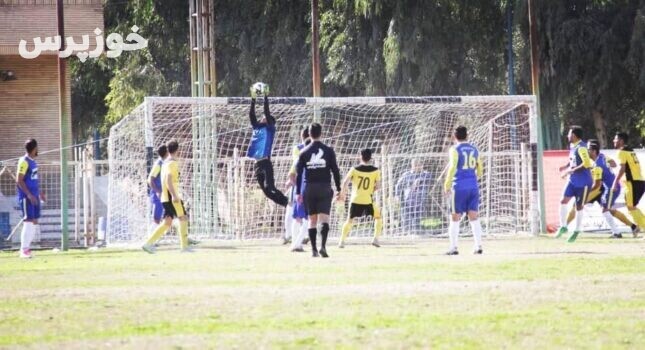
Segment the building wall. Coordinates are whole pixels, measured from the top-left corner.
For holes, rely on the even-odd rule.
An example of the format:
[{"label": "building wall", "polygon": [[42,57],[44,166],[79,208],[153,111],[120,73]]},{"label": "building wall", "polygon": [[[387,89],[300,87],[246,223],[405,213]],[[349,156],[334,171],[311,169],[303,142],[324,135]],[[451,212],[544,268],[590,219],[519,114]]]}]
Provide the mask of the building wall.
[{"label": "building wall", "polygon": [[[41,153],[47,150],[59,149],[60,145],[58,76],[57,52],[44,53],[35,59],[26,59],[19,56],[18,49],[20,40],[27,40],[29,49],[33,47],[33,39],[37,37],[45,38],[57,35],[56,12],[56,0],[0,0],[0,70],[12,70],[17,80],[0,82],[0,161],[19,156],[24,153],[23,144],[27,138],[33,137],[38,140]],[[94,31],[97,28],[104,30],[102,0],[65,0],[65,36],[74,36],[75,42],[82,43],[81,35],[90,35],[90,49],[94,48],[96,41]],[[41,154],[40,161],[55,161],[61,156],[57,153]],[[67,101],[71,101],[70,95],[70,78],[68,70],[66,88]],[[79,59],[73,56],[67,60]],[[71,102],[67,106],[71,112]]]},{"label": "building wall", "polygon": [[[32,0],[14,1],[0,0],[0,55],[17,55],[20,39],[28,42],[28,49],[33,49],[33,39],[39,37],[52,37],[57,35],[57,15],[55,1],[45,0]],[[96,3],[91,5],[70,5],[64,6],[65,36],[73,36],[76,43],[82,43],[82,35],[89,35],[90,41],[90,50],[96,47],[96,43],[94,31],[97,27],[103,31],[103,9],[100,2],[84,0],[88,3]],[[82,3],[82,0],[67,0],[66,3]],[[22,3],[35,3],[39,5],[15,5]]]},{"label": "building wall", "polygon": [[[0,160],[21,156],[24,152],[23,144],[26,139],[33,137],[39,141],[39,151],[43,151],[59,148],[60,139],[59,124],[59,107],[57,57],[53,56],[42,56],[32,60],[26,60],[19,56],[12,56],[0,55],[0,69],[14,71],[17,80],[0,82]],[[40,160],[56,160],[59,156],[59,152],[50,154],[43,154]],[[70,96],[70,88],[68,82],[66,94]],[[67,107],[71,109],[70,103]],[[67,79],[69,83],[69,73]]]}]

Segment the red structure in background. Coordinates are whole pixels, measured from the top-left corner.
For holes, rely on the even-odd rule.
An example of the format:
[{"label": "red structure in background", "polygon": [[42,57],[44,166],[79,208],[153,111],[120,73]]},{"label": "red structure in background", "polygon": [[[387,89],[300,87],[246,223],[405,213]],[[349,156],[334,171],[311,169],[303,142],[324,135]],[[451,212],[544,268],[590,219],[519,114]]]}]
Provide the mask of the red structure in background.
[{"label": "red structure in background", "polygon": [[567,180],[560,178],[559,167],[568,163],[569,150],[555,150],[553,151],[544,151],[543,156],[543,163],[544,183],[546,222],[548,232],[555,232],[559,225],[559,203],[561,195]]}]

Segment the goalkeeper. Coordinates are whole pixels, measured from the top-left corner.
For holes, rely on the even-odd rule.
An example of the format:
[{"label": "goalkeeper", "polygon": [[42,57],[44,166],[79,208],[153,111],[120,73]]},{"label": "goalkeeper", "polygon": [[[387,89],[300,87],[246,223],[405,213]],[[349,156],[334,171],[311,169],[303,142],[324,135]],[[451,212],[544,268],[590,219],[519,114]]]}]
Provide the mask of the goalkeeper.
[{"label": "goalkeeper", "polygon": [[[268,98],[268,86],[263,84],[263,90],[257,91],[253,86],[251,89],[251,105],[249,115],[251,124],[253,131],[251,141],[247,153],[247,157],[255,159],[255,176],[265,196],[281,206],[286,207],[288,203],[288,198],[275,187],[274,172],[270,157],[272,152],[272,148],[276,130],[275,124],[276,122],[275,118],[270,114]],[[256,98],[258,93],[264,94],[264,115],[260,121],[257,120],[255,109]]]}]

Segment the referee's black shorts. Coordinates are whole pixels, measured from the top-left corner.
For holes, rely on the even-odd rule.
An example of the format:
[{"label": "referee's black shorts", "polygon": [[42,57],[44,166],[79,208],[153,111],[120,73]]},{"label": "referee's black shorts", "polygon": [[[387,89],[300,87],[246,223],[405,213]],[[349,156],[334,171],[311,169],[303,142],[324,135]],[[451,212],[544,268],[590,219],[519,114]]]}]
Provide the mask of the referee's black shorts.
[{"label": "referee's black shorts", "polygon": [[349,214],[350,219],[358,218],[360,217],[369,216],[374,217],[374,205],[372,204],[361,204],[351,203],[350,206],[349,210],[350,216]]},{"label": "referee's black shorts", "polygon": [[333,198],[333,191],[329,183],[307,183],[304,189],[303,200],[307,214],[309,215],[324,214],[329,215],[331,210],[331,206]]}]

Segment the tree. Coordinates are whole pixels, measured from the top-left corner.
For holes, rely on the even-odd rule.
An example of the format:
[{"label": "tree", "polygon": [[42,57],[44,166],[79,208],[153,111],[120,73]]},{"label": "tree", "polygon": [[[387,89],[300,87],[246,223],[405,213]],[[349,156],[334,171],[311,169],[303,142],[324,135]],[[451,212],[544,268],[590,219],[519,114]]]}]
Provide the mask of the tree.
[{"label": "tree", "polygon": [[[607,146],[614,132],[621,128],[626,128],[642,118],[644,113],[645,88],[643,50],[645,44],[643,12],[645,1],[590,1],[576,0],[564,2],[538,2],[538,24],[540,49],[541,85],[543,111],[556,111],[564,125],[579,124],[593,132],[591,136],[598,138],[603,146]],[[558,147],[561,143],[548,146]]]},{"label": "tree", "polygon": [[134,24],[140,28],[139,33],[149,41],[146,49],[123,53],[119,58],[113,59],[104,56],[96,60],[90,60],[83,63],[71,59],[72,89],[72,117],[77,139],[85,139],[98,125],[102,133],[106,133],[108,128],[123,117],[142,102],[144,97],[157,95],[168,96],[176,95],[183,96],[189,95],[190,89],[188,38],[188,10],[184,0],[134,0],[127,2],[116,0],[109,0],[104,4],[105,32],[129,33]]},{"label": "tree", "polygon": [[[511,1],[514,9],[513,48],[515,56],[514,76],[517,94],[530,94],[530,59],[527,6],[525,0],[485,0],[474,2],[462,0],[324,0],[319,3],[321,20],[321,68],[324,96],[505,94],[507,90],[507,42],[506,9]],[[616,129],[636,125],[645,136],[645,0],[573,0],[556,2],[536,1],[540,56],[541,109],[546,147],[563,147],[562,125],[580,124],[598,136],[605,146]],[[188,19],[188,5],[185,0],[107,0],[105,4],[106,32],[128,33],[134,24],[140,27],[140,33],[150,41],[147,49],[123,54],[119,59],[101,58],[90,63],[72,62],[73,86],[73,120],[78,135],[85,135],[92,126],[101,124],[104,131],[151,95],[189,96],[191,91]],[[310,1],[215,0],[215,41],[218,95],[245,96],[251,83],[262,81],[271,84],[273,95],[294,96],[311,96]]]}]

